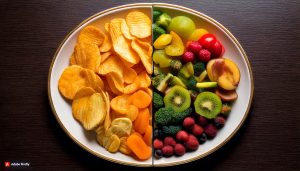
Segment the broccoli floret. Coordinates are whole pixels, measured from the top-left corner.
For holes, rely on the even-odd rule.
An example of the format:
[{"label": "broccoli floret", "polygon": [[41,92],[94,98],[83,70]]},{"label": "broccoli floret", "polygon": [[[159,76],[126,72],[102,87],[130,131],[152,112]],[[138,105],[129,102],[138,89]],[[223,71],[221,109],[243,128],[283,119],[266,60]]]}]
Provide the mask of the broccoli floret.
[{"label": "broccoli floret", "polygon": [[171,60],[170,65],[171,71],[173,74],[177,74],[181,68],[182,66],[182,64],[180,60]]},{"label": "broccoli floret", "polygon": [[161,108],[157,111],[155,113],[155,122],[157,126],[161,126],[170,125],[172,122],[172,116],[174,112],[174,110],[173,109],[169,107],[170,108]]},{"label": "broccoli floret", "polygon": [[182,112],[176,112],[170,107],[163,107],[165,108],[160,108],[159,110],[155,112],[155,121],[157,126],[161,127],[163,126],[174,125],[178,124],[182,122],[184,118],[191,114],[193,110],[192,109],[191,107],[186,110]]},{"label": "broccoli floret", "polygon": [[153,95],[153,105],[155,110],[159,110],[158,109],[163,107],[164,106],[163,97],[159,94],[156,92],[154,92]]},{"label": "broccoli floret", "polygon": [[205,64],[202,62],[198,62],[194,64],[193,65],[194,71],[194,75],[197,76],[199,76],[205,69]]},{"label": "broccoli floret", "polygon": [[181,123],[184,119],[185,117],[189,116],[192,112],[193,111],[191,107],[189,107],[189,108],[182,112],[174,112],[172,116],[172,122],[173,124],[177,124]]},{"label": "broccoli floret", "polygon": [[153,33],[153,43],[161,34],[165,34],[166,32],[166,30],[161,27],[157,26],[159,25],[154,24],[152,25]]},{"label": "broccoli floret", "polygon": [[166,29],[166,27],[167,29],[171,21],[171,17],[166,13],[162,13],[164,14],[161,14],[158,18],[155,23],[159,26],[160,26]]},{"label": "broccoli floret", "polygon": [[154,10],[153,13],[153,21],[155,22],[159,17],[162,13],[162,12],[158,10]]},{"label": "broccoli floret", "polygon": [[162,128],[162,132],[167,135],[176,135],[177,133],[178,132],[183,129],[182,128],[180,125],[176,125],[176,126],[171,125],[169,126],[163,126]]},{"label": "broccoli floret", "polygon": [[187,86],[189,90],[193,90],[197,91],[198,89],[196,86],[197,82],[196,78],[193,76],[191,77],[187,80],[186,85]]}]

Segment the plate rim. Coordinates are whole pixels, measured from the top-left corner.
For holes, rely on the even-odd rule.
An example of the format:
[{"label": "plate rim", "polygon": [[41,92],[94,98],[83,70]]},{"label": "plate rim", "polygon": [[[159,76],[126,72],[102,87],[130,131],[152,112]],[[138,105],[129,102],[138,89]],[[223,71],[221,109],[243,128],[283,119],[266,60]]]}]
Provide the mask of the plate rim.
[{"label": "plate rim", "polygon": [[[162,167],[178,165],[188,163],[205,157],[216,151],[226,144],[238,131],[241,128],[249,114],[250,109],[252,105],[254,89],[254,83],[252,69],[251,65],[249,61],[246,53],[239,42],[229,30],[219,22],[203,13],[190,8],[184,7],[184,6],[166,3],[132,3],[130,4],[122,5],[113,7],[99,12],[85,19],[77,25],[70,31],[68,33],[60,43],[53,56],[48,73],[48,87],[47,89],[49,102],[51,107],[52,112],[58,122],[60,126],[67,135],[78,145],[85,150],[94,155],[102,159],[112,162],[129,166],[148,167]],[[144,7],[148,6],[152,8],[157,7],[166,7],[177,8],[186,12],[191,13],[204,18],[221,28],[230,37],[241,52],[243,57],[246,62],[248,69],[251,83],[250,96],[248,103],[247,108],[242,120],[230,135],[223,141],[215,147],[204,153],[186,160],[163,164],[155,164],[153,158],[151,164],[145,163],[136,163],[126,162],[111,158],[107,157],[106,156],[94,151],[81,143],[67,130],[59,118],[53,104],[51,93],[50,86],[51,75],[54,63],[56,60],[58,54],[68,38],[80,27],[96,17],[119,9],[131,7]]]}]

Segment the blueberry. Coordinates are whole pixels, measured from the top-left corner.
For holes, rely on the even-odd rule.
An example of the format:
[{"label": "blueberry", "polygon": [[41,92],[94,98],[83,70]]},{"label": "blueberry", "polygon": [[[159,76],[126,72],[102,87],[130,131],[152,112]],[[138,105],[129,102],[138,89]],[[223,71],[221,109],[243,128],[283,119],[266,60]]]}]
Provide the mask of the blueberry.
[{"label": "blueberry", "polygon": [[162,130],[159,129],[155,129],[154,132],[154,138],[163,138],[163,134]]},{"label": "blueberry", "polygon": [[205,143],[207,139],[207,135],[204,133],[202,133],[198,138],[199,143],[201,144]]},{"label": "blueberry", "polygon": [[156,149],[154,153],[155,158],[159,159],[160,158],[163,156],[162,150],[158,149]]}]

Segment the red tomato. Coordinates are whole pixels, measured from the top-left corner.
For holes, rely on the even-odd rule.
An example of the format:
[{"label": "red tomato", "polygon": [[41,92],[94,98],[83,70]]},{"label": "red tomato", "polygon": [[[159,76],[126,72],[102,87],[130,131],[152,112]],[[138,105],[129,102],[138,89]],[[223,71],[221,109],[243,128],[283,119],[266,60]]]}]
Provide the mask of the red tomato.
[{"label": "red tomato", "polygon": [[203,47],[204,48],[210,51],[212,50],[213,46],[217,40],[216,37],[212,34],[208,33],[208,34],[203,35],[198,41]]}]

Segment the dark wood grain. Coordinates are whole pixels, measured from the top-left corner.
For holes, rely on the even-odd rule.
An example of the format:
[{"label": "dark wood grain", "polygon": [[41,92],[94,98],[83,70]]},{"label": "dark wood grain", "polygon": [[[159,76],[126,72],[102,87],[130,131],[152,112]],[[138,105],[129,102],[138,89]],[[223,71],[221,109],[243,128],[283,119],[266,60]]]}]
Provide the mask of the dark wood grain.
[{"label": "dark wood grain", "polygon": [[[23,168],[19,170],[89,170],[93,169],[104,170],[136,169],[108,162],[95,157],[82,149],[67,136],[59,126],[51,111],[47,96],[47,79],[49,66],[56,49],[66,34],[84,19],[98,12],[114,6],[135,2],[131,0],[113,1],[106,2],[93,0],[87,1],[80,0],[70,1],[49,1],[43,0],[17,1],[1,0],[0,5],[0,128],[0,170],[3,170],[3,161],[26,161],[31,163],[31,168]],[[249,116],[244,125],[234,137],[222,148],[206,158],[184,165],[166,168],[166,170],[184,170],[188,169],[207,170],[300,170],[299,158],[300,154],[300,116],[299,112],[300,90],[300,1],[277,1],[236,1],[232,0],[226,1],[207,0],[199,1],[185,0],[165,1],[166,2],[186,6],[202,12],[214,18],[230,30],[238,39],[247,53],[253,69],[255,88],[253,103]]]}]

